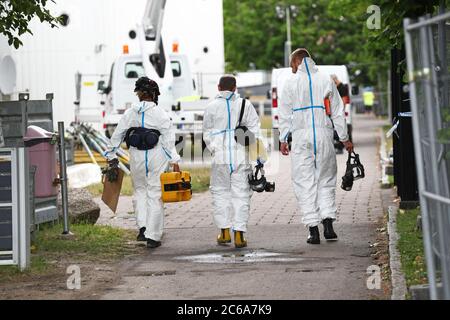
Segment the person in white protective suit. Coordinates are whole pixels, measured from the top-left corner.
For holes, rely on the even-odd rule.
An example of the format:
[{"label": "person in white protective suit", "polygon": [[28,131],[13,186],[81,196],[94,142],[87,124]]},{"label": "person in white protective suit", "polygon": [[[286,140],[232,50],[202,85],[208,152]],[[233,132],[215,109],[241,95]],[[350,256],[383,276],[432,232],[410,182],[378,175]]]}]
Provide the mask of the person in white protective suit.
[{"label": "person in white protective suit", "polygon": [[147,248],[155,248],[161,245],[164,223],[164,209],[161,197],[161,188],[160,175],[168,169],[169,165],[173,166],[174,171],[180,171],[179,164],[180,158],[175,147],[175,137],[170,116],[165,110],[158,106],[159,89],[156,82],[146,77],[143,77],[137,80],[135,90],[140,102],[126,111],[120,120],[110,140],[111,145],[109,150],[105,153],[111,166],[118,159],[115,152],[124,140],[130,128],[139,128],[156,130],[160,135],[158,139],[153,135],[155,145],[150,149],[146,146],[141,150],[132,144],[129,149],[130,155],[130,170],[134,189],[133,204],[139,229],[138,241],[147,241]]},{"label": "person in white protective suit", "polygon": [[[324,229],[324,236],[326,240],[337,240],[337,236],[333,229],[333,222],[336,218],[336,209],[335,198],[337,171],[336,156],[333,141],[333,124],[341,142],[349,152],[354,148],[348,136],[343,103],[335,84],[328,75],[320,72],[306,49],[298,49],[291,54],[291,65],[293,73],[285,85],[279,111],[280,138],[281,144],[280,150],[283,155],[289,155],[288,136],[292,133],[291,159],[292,163],[292,178],[295,194],[301,211],[303,215],[302,221],[309,229],[308,244],[320,244],[320,238],[318,226],[322,222]],[[328,115],[324,104],[324,98],[330,99],[330,115]]]},{"label": "person in white protective suit", "polygon": [[[212,164],[210,184],[210,191],[212,195],[214,212],[213,216],[215,224],[221,231],[216,240],[220,245],[231,243],[230,227],[234,232],[235,247],[240,248],[248,246],[244,234],[247,230],[252,192],[248,180],[248,175],[253,172],[246,151],[246,147],[236,142],[234,129],[238,126],[240,115],[244,100],[236,92],[236,79],[232,76],[222,76],[218,86],[219,93],[207,107],[204,114],[203,127],[203,138],[207,148],[212,154]],[[260,121],[254,107],[249,101],[245,99],[244,111],[241,125],[246,126],[258,139],[260,136]]]}]

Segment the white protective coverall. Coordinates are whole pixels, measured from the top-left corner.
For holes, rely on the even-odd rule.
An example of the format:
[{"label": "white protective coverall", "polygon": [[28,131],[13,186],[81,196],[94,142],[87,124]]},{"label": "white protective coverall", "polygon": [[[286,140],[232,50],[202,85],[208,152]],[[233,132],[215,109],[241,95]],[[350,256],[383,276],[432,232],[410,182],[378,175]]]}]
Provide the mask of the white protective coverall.
[{"label": "white protective coverall", "polygon": [[[336,156],[333,141],[333,123],[341,142],[347,141],[348,137],[344,111],[344,106],[336,87],[330,76],[319,72],[312,58],[305,58],[299,67],[298,71],[287,80],[284,90],[279,112],[280,136],[281,142],[287,142],[288,134],[292,132],[291,160],[292,164],[292,177],[294,189],[298,203],[303,215],[303,223],[308,227],[315,227],[323,220],[327,218],[336,219],[336,209],[335,198],[337,173]],[[325,97],[329,97],[331,106],[331,119],[326,114],[324,103]]]},{"label": "white protective coverall", "polygon": [[164,221],[164,209],[161,197],[161,188],[160,175],[168,169],[169,164],[178,163],[180,159],[175,147],[175,136],[169,114],[163,109],[152,102],[144,101],[136,105],[126,111],[120,120],[110,140],[111,146],[110,150],[105,154],[109,160],[116,158],[115,151],[124,140],[127,130],[132,127],[143,127],[158,130],[161,134],[157,145],[153,149],[145,151],[130,146],[130,170],[134,189],[133,204],[137,220],[137,224],[139,228],[146,227],[145,237],[156,241],[160,241],[163,233]]},{"label": "white protective coverall", "polygon": [[[217,227],[221,229],[231,228],[235,231],[246,232],[250,206],[250,199],[253,192],[248,182],[248,176],[252,171],[246,152],[245,147],[235,141],[234,130],[238,124],[243,99],[236,93],[228,91],[221,91],[205,110],[203,122],[203,138],[207,147],[212,154],[212,163],[210,189],[213,198],[214,216],[214,221]],[[253,105],[247,99],[241,125],[247,127],[256,137],[260,137],[260,121]]]}]

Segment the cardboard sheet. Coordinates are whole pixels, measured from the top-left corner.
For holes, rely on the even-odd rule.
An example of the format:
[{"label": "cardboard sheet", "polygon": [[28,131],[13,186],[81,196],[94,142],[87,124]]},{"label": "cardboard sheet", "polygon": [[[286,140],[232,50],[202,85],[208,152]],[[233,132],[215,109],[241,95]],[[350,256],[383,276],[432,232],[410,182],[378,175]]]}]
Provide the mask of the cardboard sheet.
[{"label": "cardboard sheet", "polygon": [[103,176],[103,188],[102,201],[115,213],[116,213],[123,181],[124,173],[121,169],[119,172],[118,179],[114,182],[109,182],[105,176]]}]

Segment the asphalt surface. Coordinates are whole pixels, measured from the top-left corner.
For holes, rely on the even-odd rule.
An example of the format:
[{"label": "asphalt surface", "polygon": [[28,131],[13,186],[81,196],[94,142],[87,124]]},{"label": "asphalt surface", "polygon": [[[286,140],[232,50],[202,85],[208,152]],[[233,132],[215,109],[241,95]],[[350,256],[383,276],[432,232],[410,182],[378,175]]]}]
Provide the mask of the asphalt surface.
[{"label": "asphalt surface", "polygon": [[[371,246],[376,240],[377,223],[383,214],[379,177],[378,136],[382,122],[369,115],[356,115],[354,119],[354,139],[356,150],[366,168],[366,178],[356,182],[351,192],[345,192],[337,187],[338,220],[334,227],[340,239],[335,242],[326,242],[321,234],[322,242],[319,246],[306,244],[307,230],[300,222],[301,214],[298,210],[290,178],[290,158],[273,155],[268,170],[268,178],[276,181],[277,189],[275,193],[255,194],[252,199],[252,209],[247,236],[250,245],[244,249],[236,249],[232,246],[217,246],[216,241],[217,231],[212,222],[212,204],[209,192],[195,196],[189,203],[168,205],[166,209],[166,229],[162,246],[152,251],[142,247],[142,254],[127,259],[121,263],[119,277],[114,285],[101,294],[102,299],[317,299],[378,299],[383,297],[381,290],[371,290],[367,288],[368,268],[374,264],[371,254]],[[134,216],[130,215],[131,198],[124,198],[119,205],[119,213],[114,217],[103,205],[100,223],[129,228],[135,228]],[[338,182],[339,186],[345,167],[346,156],[338,155]]]}]

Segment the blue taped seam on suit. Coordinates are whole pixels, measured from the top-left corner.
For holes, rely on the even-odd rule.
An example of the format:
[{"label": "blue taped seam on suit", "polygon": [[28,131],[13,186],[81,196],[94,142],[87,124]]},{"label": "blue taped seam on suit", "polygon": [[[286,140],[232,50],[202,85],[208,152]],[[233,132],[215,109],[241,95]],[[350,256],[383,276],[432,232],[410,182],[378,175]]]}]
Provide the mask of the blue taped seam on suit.
[{"label": "blue taped seam on suit", "polygon": [[[312,81],[310,72],[306,57],[304,60],[308,76],[309,82],[309,83],[311,106],[314,106],[313,94],[312,87]],[[314,152],[315,162],[316,164],[317,146],[316,138],[315,121],[314,108],[311,108],[312,116],[313,133],[314,141]]]},{"label": "blue taped seam on suit", "polygon": [[[146,176],[148,177],[149,170],[148,165],[148,150],[146,150],[145,153],[145,162]],[[145,126],[145,114],[143,111],[142,116],[142,128],[146,127]]]},{"label": "blue taped seam on suit", "polygon": [[229,146],[229,152],[230,170],[230,175],[234,171],[232,163],[232,158],[231,141],[232,143],[231,136],[231,115],[230,102],[229,104],[230,99],[234,96],[234,92],[233,94],[231,94],[229,98],[226,99],[228,115],[228,128]]}]

